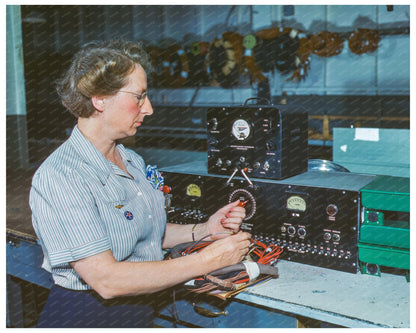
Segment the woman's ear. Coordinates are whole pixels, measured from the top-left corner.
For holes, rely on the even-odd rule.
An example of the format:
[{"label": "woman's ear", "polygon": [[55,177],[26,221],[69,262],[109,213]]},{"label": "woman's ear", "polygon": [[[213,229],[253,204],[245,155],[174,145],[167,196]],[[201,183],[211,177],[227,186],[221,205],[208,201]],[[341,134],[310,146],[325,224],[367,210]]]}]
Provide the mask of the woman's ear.
[{"label": "woman's ear", "polygon": [[104,111],[105,101],[105,97],[103,96],[92,96],[91,99],[91,101],[94,107],[97,111]]}]

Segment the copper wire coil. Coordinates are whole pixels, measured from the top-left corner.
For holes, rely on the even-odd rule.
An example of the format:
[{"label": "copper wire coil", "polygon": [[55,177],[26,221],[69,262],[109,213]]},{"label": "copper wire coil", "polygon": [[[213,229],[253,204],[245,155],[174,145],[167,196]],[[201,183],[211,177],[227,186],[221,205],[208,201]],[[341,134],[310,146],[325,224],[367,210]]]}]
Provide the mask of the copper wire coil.
[{"label": "copper wire coil", "polygon": [[340,35],[340,34],[333,32],[323,31],[319,33],[314,35],[309,38],[311,45],[311,52],[316,55],[323,57],[331,57],[340,54],[342,51],[344,46],[344,42]]},{"label": "copper wire coil", "polygon": [[358,54],[371,53],[377,50],[380,39],[378,32],[374,30],[370,29],[358,29],[352,32],[348,40],[348,44],[350,49],[353,53]]}]

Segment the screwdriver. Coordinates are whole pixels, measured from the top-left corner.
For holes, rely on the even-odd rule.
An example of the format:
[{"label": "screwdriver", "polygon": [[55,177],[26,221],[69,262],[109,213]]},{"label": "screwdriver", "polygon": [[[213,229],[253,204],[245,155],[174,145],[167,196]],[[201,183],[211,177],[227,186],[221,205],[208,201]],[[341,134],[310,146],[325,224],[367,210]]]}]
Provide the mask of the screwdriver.
[{"label": "screwdriver", "polygon": [[247,201],[240,201],[240,202],[237,206],[243,207],[244,208],[248,202],[250,200],[245,200]]}]

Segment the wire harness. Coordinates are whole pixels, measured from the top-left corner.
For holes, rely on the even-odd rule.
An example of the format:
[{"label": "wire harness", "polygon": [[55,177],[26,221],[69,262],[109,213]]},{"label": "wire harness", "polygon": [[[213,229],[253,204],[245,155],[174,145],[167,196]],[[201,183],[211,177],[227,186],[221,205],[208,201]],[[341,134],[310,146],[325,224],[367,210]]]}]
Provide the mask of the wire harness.
[{"label": "wire harness", "polygon": [[[280,255],[283,251],[283,248],[272,243],[266,244],[255,239],[251,239],[250,249],[245,260],[235,265],[228,266],[205,275],[185,283],[185,288],[196,293],[203,293],[215,290],[226,291],[232,291],[258,279],[261,276],[279,277],[278,268],[273,265],[277,262]],[[173,259],[183,256],[191,255],[200,251],[213,242],[204,240],[212,235],[208,235],[197,241],[180,244],[171,249],[169,258]]]}]

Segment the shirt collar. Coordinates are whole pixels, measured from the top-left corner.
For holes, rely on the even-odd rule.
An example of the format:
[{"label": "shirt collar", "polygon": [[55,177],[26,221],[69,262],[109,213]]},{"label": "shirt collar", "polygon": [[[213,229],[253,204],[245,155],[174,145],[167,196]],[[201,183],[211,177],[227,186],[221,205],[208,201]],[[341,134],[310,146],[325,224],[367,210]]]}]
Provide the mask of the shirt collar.
[{"label": "shirt collar", "polygon": [[[84,161],[98,171],[97,174],[101,181],[103,185],[107,183],[107,180],[112,170],[111,162],[107,160],[101,152],[82,134],[77,125],[76,124],[68,141],[71,143],[74,148]],[[124,146],[118,143],[117,147],[124,161],[130,162],[130,158]]]},{"label": "shirt collar", "polygon": [[121,156],[123,160],[123,162],[131,162],[131,158],[130,155],[125,147],[121,144],[117,144],[117,147]]}]

